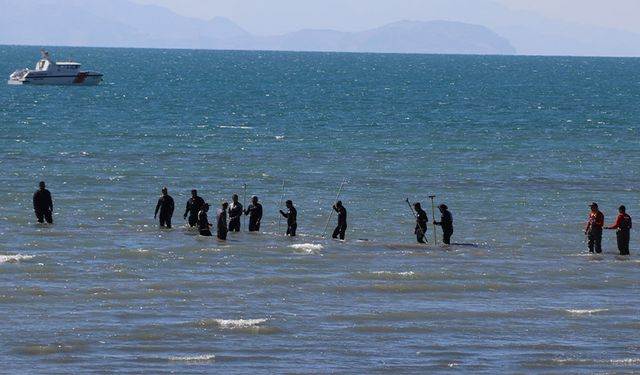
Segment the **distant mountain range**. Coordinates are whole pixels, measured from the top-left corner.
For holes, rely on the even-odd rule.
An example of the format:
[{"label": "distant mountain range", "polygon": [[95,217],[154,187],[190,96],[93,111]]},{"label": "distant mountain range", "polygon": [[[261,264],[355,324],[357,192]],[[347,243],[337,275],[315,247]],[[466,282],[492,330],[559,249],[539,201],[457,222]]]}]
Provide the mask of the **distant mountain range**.
[{"label": "distant mountain range", "polygon": [[0,44],[47,46],[51,45],[84,46],[213,49],[365,52],[408,53],[493,54],[624,56],[640,56],[640,35],[630,32],[586,25],[567,24],[530,13],[512,10],[491,0],[423,0],[425,13],[416,17],[431,17],[455,21],[400,21],[362,32],[348,32],[308,29],[277,36],[259,36],[251,34],[229,19],[221,17],[205,20],[181,16],[163,7],[138,4],[128,0],[3,0],[3,9],[0,13]]},{"label": "distant mountain range", "polygon": [[[136,4],[126,0],[92,1],[68,0],[5,0],[0,19],[0,44],[46,46],[51,45],[129,47],[266,50],[408,53],[495,54],[514,54],[516,50],[509,41],[483,26],[457,22],[437,21],[422,22],[404,21],[394,23],[371,30],[351,33],[328,30],[304,30],[283,35],[266,37],[252,35],[230,20],[220,17],[207,21],[180,16],[162,7]],[[24,17],[24,15],[45,15]]]},{"label": "distant mountain range", "polygon": [[517,51],[508,41],[485,27],[457,22],[439,21],[420,22],[414,21],[401,21],[367,31],[351,33],[328,30],[305,30],[274,37],[244,37],[231,39],[222,44],[223,48],[242,49],[316,51],[369,52],[398,53],[436,53],[459,54],[513,54]]}]

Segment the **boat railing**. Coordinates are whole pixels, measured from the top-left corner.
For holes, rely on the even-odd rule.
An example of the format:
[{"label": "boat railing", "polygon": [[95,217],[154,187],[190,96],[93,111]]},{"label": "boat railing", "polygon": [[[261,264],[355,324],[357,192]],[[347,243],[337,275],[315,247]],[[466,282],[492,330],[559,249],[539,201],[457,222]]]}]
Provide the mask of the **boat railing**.
[{"label": "boat railing", "polygon": [[22,79],[29,71],[29,69],[22,69],[14,71],[11,75],[10,78],[11,79]]}]

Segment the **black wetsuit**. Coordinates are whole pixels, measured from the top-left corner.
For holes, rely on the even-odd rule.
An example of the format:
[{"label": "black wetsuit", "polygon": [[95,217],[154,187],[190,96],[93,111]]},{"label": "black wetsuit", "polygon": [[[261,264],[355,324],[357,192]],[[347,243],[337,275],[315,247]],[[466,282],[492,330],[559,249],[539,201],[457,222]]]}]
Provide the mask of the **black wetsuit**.
[{"label": "black wetsuit", "polygon": [[630,253],[629,248],[630,238],[631,220],[630,216],[625,214],[625,220],[626,220],[625,224],[621,224],[619,228],[616,233],[617,242],[617,246],[621,255],[629,255]]},{"label": "black wetsuit", "polygon": [[296,208],[292,206],[289,210],[287,214],[281,210],[280,212],[283,216],[287,218],[287,228],[286,235],[291,236],[296,236],[297,222],[297,212]]},{"label": "black wetsuit", "polygon": [[336,227],[332,235],[334,239],[339,237],[341,240],[345,240],[345,232],[347,228],[347,211],[344,206],[338,207],[333,205],[333,209],[338,213],[338,222]]},{"label": "black wetsuit", "polygon": [[210,230],[210,224],[208,221],[208,217],[207,213],[203,210],[202,210],[198,212],[197,218],[198,226],[200,235],[205,236],[212,236],[212,234]]},{"label": "black wetsuit", "polygon": [[190,227],[194,227],[198,222],[198,216],[200,211],[205,204],[204,200],[199,196],[193,197],[188,200],[186,205],[186,209],[184,213],[185,219],[189,214],[188,220]]},{"label": "black wetsuit", "polygon": [[227,215],[226,210],[222,209],[219,209],[217,215],[217,237],[222,240],[226,240],[227,235],[228,231],[227,222]]},{"label": "black wetsuit", "polygon": [[443,242],[446,244],[450,244],[450,239],[454,231],[453,226],[453,221],[452,214],[448,210],[444,210],[441,214],[441,222],[435,222],[435,224],[441,226],[443,231]]},{"label": "black wetsuit", "polygon": [[159,199],[156,207],[154,217],[160,212],[159,218],[159,222],[160,226],[166,226],[167,228],[171,228],[171,220],[174,210],[174,201],[172,197],[168,195],[162,195]]},{"label": "black wetsuit", "polygon": [[620,255],[629,255],[630,230],[632,229],[632,220],[630,216],[626,213],[622,213],[618,215],[618,216],[614,225],[608,228],[611,229],[617,229],[616,236],[617,241],[617,245]]},{"label": "black wetsuit", "polygon": [[46,222],[50,224],[53,222],[52,217],[53,206],[51,194],[49,190],[45,189],[39,189],[34,193],[33,198],[33,205],[36,217],[38,222],[43,223],[46,219]]},{"label": "black wetsuit", "polygon": [[414,232],[416,235],[418,243],[425,243],[427,240],[426,232],[427,230],[428,217],[425,211],[421,208],[416,210],[416,217],[417,223]]},{"label": "black wetsuit", "polygon": [[260,231],[260,225],[263,212],[262,206],[259,202],[254,205],[252,204],[248,206],[248,208],[244,211],[245,215],[249,215],[249,232]]},{"label": "black wetsuit", "polygon": [[228,230],[232,232],[239,232],[241,227],[240,222],[241,217],[243,212],[243,208],[242,204],[238,203],[234,203],[232,202],[228,210],[229,217],[229,221]]}]

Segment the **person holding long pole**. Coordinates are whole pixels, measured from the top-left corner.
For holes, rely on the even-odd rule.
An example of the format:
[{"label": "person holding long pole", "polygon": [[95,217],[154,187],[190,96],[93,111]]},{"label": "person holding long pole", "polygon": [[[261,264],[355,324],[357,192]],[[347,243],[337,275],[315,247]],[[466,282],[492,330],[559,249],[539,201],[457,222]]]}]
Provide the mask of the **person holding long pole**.
[{"label": "person holding long pole", "polygon": [[286,200],[286,206],[288,210],[286,213],[280,209],[280,213],[282,216],[287,218],[287,227],[286,236],[296,237],[297,221],[297,211],[293,204],[292,200]]},{"label": "person holding long pole", "polygon": [[[339,211],[335,208],[336,206],[334,205],[329,217],[322,233],[322,235],[323,239],[326,235],[327,229],[333,213],[333,210],[336,210],[339,214]],[[333,201],[337,203],[344,185],[345,185],[346,181],[344,178],[338,190],[335,201]],[[345,221],[345,231],[346,229],[346,208],[344,217]],[[343,235],[341,239],[344,239],[344,235]],[[332,238],[336,238],[335,236]]]},{"label": "person holding long pole", "polygon": [[338,223],[331,237],[334,239],[340,238],[340,240],[345,240],[345,234],[347,227],[347,209],[343,206],[342,201],[338,200],[333,207],[333,211],[334,209],[338,214]]},{"label": "person holding long pole", "polygon": [[418,243],[426,243],[427,238],[426,235],[428,219],[426,212],[421,208],[421,204],[418,202],[414,203],[412,206],[407,197],[406,202],[408,204],[413,215],[416,219],[416,226],[414,230]]},{"label": "person holding long pole", "polygon": [[440,204],[438,207],[441,213],[441,219],[439,222],[435,221],[435,216],[433,224],[441,226],[443,231],[443,244],[450,245],[450,239],[454,231],[453,226],[453,218],[451,213],[448,209],[448,206],[444,204]]}]

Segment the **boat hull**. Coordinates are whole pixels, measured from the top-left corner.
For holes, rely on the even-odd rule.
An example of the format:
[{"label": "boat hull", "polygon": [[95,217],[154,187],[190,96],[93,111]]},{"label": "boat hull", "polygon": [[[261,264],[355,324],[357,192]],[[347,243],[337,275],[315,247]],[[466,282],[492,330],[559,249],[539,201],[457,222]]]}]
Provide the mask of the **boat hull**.
[{"label": "boat hull", "polygon": [[8,84],[19,85],[63,85],[86,86],[98,85],[102,80],[103,74],[92,72],[81,72],[75,75],[56,75],[36,74],[39,72],[28,72],[30,73],[20,78],[11,78],[8,80]]}]

